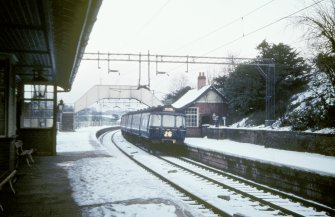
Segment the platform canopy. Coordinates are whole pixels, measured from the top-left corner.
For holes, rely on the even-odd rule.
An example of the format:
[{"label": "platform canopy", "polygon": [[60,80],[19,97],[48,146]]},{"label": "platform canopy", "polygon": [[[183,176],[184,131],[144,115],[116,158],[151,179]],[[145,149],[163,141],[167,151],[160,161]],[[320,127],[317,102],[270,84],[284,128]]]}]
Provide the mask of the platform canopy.
[{"label": "platform canopy", "polygon": [[102,0],[11,0],[7,1],[0,1],[0,54],[10,54],[16,57],[15,71],[22,81],[27,82],[33,81],[36,76],[35,72],[38,70],[42,77],[62,88],[66,91],[70,90],[75,77],[92,29],[102,2]]},{"label": "platform canopy", "polygon": [[144,87],[133,86],[123,85],[98,85],[94,86],[78,100],[75,102],[74,107],[75,112],[78,112],[84,109],[101,100],[106,99],[134,99],[150,107],[153,107],[163,105],[163,104],[148,88]]}]

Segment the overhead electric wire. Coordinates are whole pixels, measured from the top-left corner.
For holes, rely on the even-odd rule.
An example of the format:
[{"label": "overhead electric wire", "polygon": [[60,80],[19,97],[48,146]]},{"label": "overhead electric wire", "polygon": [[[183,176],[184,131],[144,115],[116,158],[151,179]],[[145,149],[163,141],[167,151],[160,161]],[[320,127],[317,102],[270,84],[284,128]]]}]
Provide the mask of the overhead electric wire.
[{"label": "overhead electric wire", "polygon": [[146,26],[152,22],[152,19],[153,21],[155,17],[157,17],[160,13],[167,5],[170,1],[171,0],[167,0],[164,4],[165,5],[163,5],[149,18],[147,22],[142,25],[139,29],[138,32],[141,32]]},{"label": "overhead electric wire", "polygon": [[266,28],[283,20],[288,18],[305,10],[311,7],[324,1],[326,0],[321,0],[319,1],[314,3],[290,14],[286,16],[276,20],[266,25],[252,31],[245,34],[242,35],[244,36],[241,36],[226,43],[216,48],[211,50],[204,54],[202,55],[204,56],[215,51],[220,49],[235,42],[248,36]]},{"label": "overhead electric wire", "polygon": [[[314,3],[303,8],[288,15],[278,19],[266,25],[252,31],[247,33],[242,36],[232,40],[216,48],[209,51],[202,55],[200,56],[205,56],[213,52],[222,48],[235,42],[248,36],[266,28],[281,21],[290,17],[303,11],[320,3],[326,0],[319,0],[321,1],[314,2]],[[168,71],[171,72],[184,65],[180,65],[176,67]]]},{"label": "overhead electric wire", "polygon": [[[171,0],[167,0],[152,16],[136,31],[137,32],[133,34],[136,35],[137,35],[141,33],[145,27],[151,23],[152,21],[153,20],[160,14],[163,9],[167,6],[170,1]],[[126,47],[124,46],[128,44],[127,43],[123,43],[124,45],[121,47]]]},{"label": "overhead electric wire", "polygon": [[188,47],[193,44],[203,39],[208,37],[213,34],[235,23],[254,13],[260,9],[271,3],[276,0],[272,0],[258,7],[243,15],[223,25],[208,33],[207,33],[192,41],[173,51],[174,52],[178,51],[186,47]]}]

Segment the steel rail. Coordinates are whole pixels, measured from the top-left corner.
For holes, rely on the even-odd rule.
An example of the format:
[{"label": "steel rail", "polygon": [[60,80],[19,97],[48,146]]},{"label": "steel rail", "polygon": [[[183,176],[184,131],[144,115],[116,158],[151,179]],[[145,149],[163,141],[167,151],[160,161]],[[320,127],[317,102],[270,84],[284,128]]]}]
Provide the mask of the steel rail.
[{"label": "steel rail", "polygon": [[[183,160],[189,163],[197,166],[203,169],[208,170],[219,175],[228,177],[234,180],[240,181],[249,186],[265,191],[265,193],[269,193],[282,197],[283,201],[285,199],[291,200],[297,203],[303,204],[305,206],[310,206],[314,208],[319,211],[323,211],[327,212],[330,216],[334,216],[334,210],[328,207],[308,201],[304,200],[300,198],[288,195],[275,189],[272,189],[268,187],[234,175],[228,174],[224,172],[196,162],[188,160],[183,157],[174,157],[177,159]],[[201,174],[178,164],[171,161],[154,152],[153,155],[162,160],[188,172],[207,180],[213,183],[223,187],[256,201],[268,206],[272,208],[280,211],[286,214],[299,217],[303,217],[304,215],[295,212],[286,208],[260,198],[238,189],[225,184],[209,177]],[[144,151],[148,152],[148,150],[142,148],[143,146],[137,144],[133,144],[140,148]]]},{"label": "steel rail", "polygon": [[160,174],[156,172],[140,162],[133,158],[131,154],[129,154],[120,148],[113,139],[114,135],[118,132],[114,132],[112,135],[112,142],[118,150],[122,152],[125,155],[131,160],[138,165],[155,176],[167,183],[178,191],[184,194],[196,202],[203,205],[206,208],[210,210],[214,213],[220,216],[227,217],[233,217],[233,216],[221,210],[202,199],[191,193],[192,192],[187,191],[169,180]]},{"label": "steel rail", "polygon": [[228,189],[251,199],[261,203],[270,207],[274,209],[279,210],[288,215],[290,215],[298,217],[304,217],[304,215],[299,214],[295,212],[285,208],[272,203],[261,198],[255,196],[243,191],[236,188],[223,183],[209,177],[201,174],[185,167],[164,158],[165,157],[157,156],[159,158],[173,165],[189,172],[196,175],[213,183]]},{"label": "steel rail", "polygon": [[187,158],[185,157],[180,157],[180,160],[186,161],[187,162],[193,164],[211,171],[228,177],[232,179],[235,179],[239,181],[263,190],[280,196],[302,204],[305,206],[309,206],[315,208],[316,210],[328,212],[331,216],[335,216],[335,210],[332,208],[322,204],[296,196],[270,187],[265,185],[254,182],[249,180],[229,173],[212,167],[206,165]]}]

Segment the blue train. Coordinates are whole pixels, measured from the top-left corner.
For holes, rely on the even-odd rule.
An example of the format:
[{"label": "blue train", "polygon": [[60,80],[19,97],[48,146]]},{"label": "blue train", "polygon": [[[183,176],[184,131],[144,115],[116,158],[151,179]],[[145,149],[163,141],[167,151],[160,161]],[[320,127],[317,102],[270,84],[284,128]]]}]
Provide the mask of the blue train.
[{"label": "blue train", "polygon": [[170,107],[159,106],[157,107],[146,109],[128,113],[122,116],[121,121],[121,128],[122,134],[126,137],[138,137],[143,138],[147,140],[151,143],[155,143],[170,142],[176,144],[183,144],[185,139],[186,134],[185,121],[185,114],[182,113]]}]

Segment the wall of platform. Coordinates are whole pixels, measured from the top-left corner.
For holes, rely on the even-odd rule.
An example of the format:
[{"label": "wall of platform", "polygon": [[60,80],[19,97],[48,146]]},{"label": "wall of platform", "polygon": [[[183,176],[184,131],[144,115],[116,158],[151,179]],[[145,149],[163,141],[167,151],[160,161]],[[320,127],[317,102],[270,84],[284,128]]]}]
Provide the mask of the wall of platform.
[{"label": "wall of platform", "polygon": [[265,130],[240,129],[234,128],[224,128],[206,127],[202,127],[202,137],[207,136],[208,138],[221,139],[228,139],[234,141],[246,143],[250,143],[264,146],[269,148],[273,148],[287,150],[305,152],[317,153],[330,156],[335,156],[335,134],[329,134],[311,133],[305,132],[287,131]]}]

